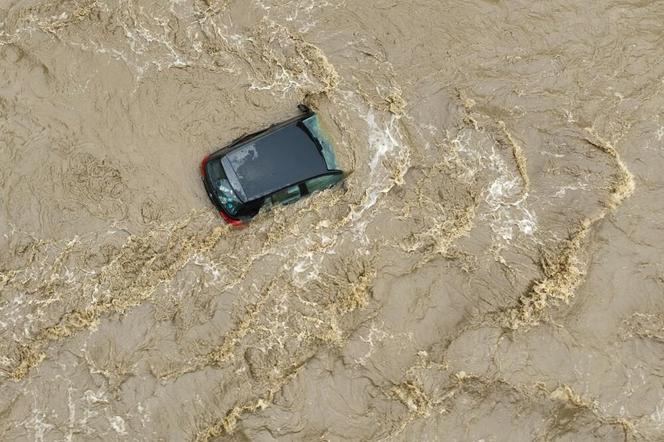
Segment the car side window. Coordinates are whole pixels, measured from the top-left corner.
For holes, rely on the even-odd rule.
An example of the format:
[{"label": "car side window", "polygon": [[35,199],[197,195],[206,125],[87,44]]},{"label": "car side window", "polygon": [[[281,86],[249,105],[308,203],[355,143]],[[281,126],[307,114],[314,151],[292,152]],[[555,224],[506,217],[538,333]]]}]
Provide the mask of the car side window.
[{"label": "car side window", "polygon": [[327,188],[331,187],[342,179],[343,175],[341,174],[329,174],[307,180],[306,185],[309,192],[310,193],[327,189]]},{"label": "car side window", "polygon": [[288,204],[297,201],[301,196],[300,187],[296,185],[281,190],[271,195],[272,204]]},{"label": "car side window", "polygon": [[259,211],[262,207],[267,199],[268,198],[262,198],[243,204],[237,212],[236,216],[242,219],[248,219],[253,217],[257,215]]}]

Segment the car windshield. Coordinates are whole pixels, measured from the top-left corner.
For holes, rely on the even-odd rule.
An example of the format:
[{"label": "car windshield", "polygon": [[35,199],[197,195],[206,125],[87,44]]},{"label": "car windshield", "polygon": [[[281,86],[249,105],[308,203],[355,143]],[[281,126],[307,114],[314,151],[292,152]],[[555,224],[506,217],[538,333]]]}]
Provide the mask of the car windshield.
[{"label": "car windshield", "polygon": [[208,162],[207,166],[209,179],[218,202],[226,213],[232,216],[237,216],[242,208],[243,204],[234,191],[224,171],[220,159],[216,159]]}]

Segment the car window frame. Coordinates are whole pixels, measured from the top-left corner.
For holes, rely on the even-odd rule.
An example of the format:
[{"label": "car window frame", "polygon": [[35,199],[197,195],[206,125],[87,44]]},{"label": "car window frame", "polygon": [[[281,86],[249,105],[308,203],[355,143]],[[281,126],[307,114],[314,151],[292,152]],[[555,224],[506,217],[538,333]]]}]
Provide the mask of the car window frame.
[{"label": "car window frame", "polygon": [[[334,186],[343,180],[344,172],[337,169],[333,169],[326,173],[320,174],[309,178],[297,184],[303,185],[306,189],[306,195],[312,194],[312,193],[325,190],[330,188]],[[339,175],[341,176],[339,180],[330,186],[324,189],[316,189],[312,191],[308,186],[308,182],[315,179],[327,176],[333,176],[335,175]]]},{"label": "car window frame", "polygon": [[[344,172],[338,169],[334,169],[327,172],[313,176],[301,181],[284,187],[270,194],[253,201],[245,203],[246,204],[252,203],[255,201],[262,200],[262,204],[259,210],[268,209],[276,205],[286,205],[294,203],[306,196],[310,195],[311,193],[306,185],[307,181],[324,176],[340,175],[341,179],[332,186],[343,180]],[[275,204],[272,201],[272,195],[280,192],[288,188],[298,186],[300,190],[300,197],[297,199],[285,204],[281,203]]]},{"label": "car window frame", "polygon": [[[299,183],[297,183],[283,188],[268,195],[264,198],[267,200],[269,199],[272,206],[279,205],[286,205],[294,203],[300,200],[303,196],[307,196],[302,191],[302,189]],[[274,196],[291,188],[296,188],[299,193],[295,199],[289,199],[279,202],[275,202],[273,199]],[[296,195],[294,195],[289,198],[292,198]]]}]

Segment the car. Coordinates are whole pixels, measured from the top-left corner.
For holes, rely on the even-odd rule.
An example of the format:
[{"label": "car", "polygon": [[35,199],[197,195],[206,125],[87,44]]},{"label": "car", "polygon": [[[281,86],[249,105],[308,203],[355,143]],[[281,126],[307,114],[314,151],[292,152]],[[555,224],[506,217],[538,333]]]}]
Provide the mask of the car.
[{"label": "car", "polygon": [[224,220],[231,225],[241,225],[255,217],[260,211],[275,205],[292,203],[312,193],[332,187],[344,179],[345,173],[337,168],[335,153],[330,140],[321,125],[316,113],[306,106],[299,105],[300,115],[260,131],[241,137],[229,145],[205,157],[200,166],[204,186],[210,199]]}]

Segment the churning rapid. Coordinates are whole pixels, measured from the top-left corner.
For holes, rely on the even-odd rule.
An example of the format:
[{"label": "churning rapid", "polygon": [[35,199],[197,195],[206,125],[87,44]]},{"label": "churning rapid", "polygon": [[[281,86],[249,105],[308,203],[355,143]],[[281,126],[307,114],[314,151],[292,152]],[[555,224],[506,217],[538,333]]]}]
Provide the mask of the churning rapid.
[{"label": "churning rapid", "polygon": [[[0,0],[0,439],[4,441],[163,440],[254,440],[583,441],[664,440],[664,1],[340,0]],[[231,140],[297,114],[299,102],[315,108],[335,144],[340,166],[352,172],[343,185],[261,215],[243,229],[228,228],[213,210],[199,177],[200,159]]]}]

